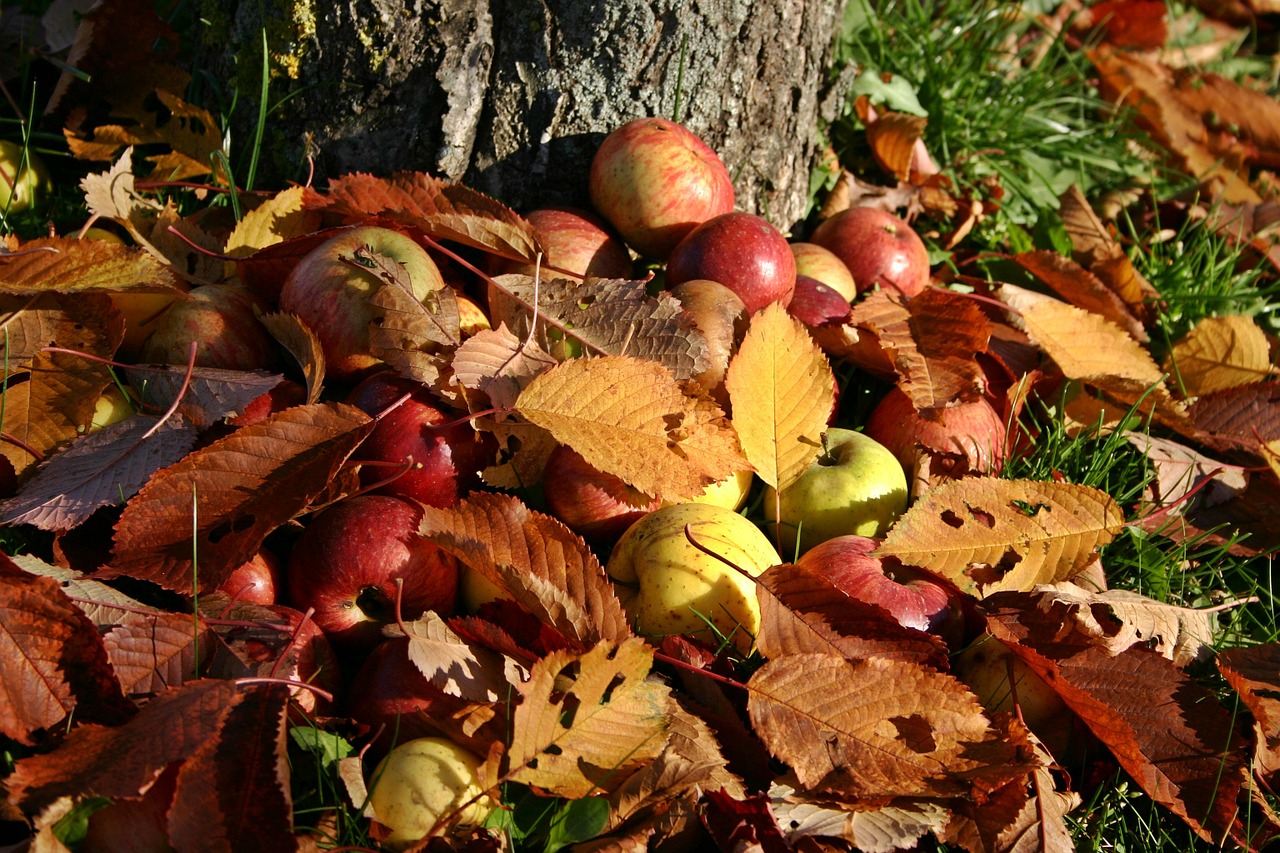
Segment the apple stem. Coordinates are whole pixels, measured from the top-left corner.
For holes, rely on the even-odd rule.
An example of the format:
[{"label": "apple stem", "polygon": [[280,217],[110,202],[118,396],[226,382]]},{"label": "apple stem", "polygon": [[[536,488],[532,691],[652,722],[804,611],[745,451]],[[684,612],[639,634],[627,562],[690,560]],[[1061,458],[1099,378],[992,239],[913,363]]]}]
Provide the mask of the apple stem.
[{"label": "apple stem", "polygon": [[302,688],[310,691],[319,697],[329,702],[334,702],[334,696],[324,689],[305,681],[268,676],[252,676],[235,679],[236,685],[269,684],[275,684],[288,686],[292,688]]},{"label": "apple stem", "polygon": [[736,680],[694,665],[659,651],[654,650],[654,658],[668,664],[693,674],[699,675],[726,685],[742,689],[748,689],[746,685]]},{"label": "apple stem", "polygon": [[686,523],[684,527],[685,536],[692,546],[698,550],[716,559],[730,567],[745,577],[754,581],[754,578],[742,568],[725,557],[712,551],[694,538],[692,530],[692,523]]},{"label": "apple stem", "polygon": [[200,246],[194,242],[174,226],[170,225],[166,230],[177,237],[189,246],[193,250],[207,257],[225,261],[234,262],[240,260],[239,258],[210,250]]},{"label": "apple stem", "polygon": [[283,661],[287,652],[297,646],[302,630],[312,620],[315,610],[313,606],[303,613],[302,617],[293,631],[288,645],[277,658],[271,670],[271,676],[276,678],[276,672]]},{"label": "apple stem", "polygon": [[468,423],[474,420],[485,416],[497,414],[513,414],[517,410],[507,407],[493,407],[468,414],[453,420],[437,424],[432,424],[424,425],[424,429],[431,430],[446,430],[464,423]]}]

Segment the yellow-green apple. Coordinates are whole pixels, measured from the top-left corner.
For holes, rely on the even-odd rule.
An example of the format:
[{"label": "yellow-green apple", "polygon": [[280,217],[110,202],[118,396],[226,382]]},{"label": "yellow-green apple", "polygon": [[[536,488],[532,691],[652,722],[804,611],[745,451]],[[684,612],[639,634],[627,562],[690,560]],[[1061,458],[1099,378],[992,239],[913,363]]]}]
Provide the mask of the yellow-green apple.
[{"label": "yellow-green apple", "polygon": [[280,359],[274,339],[258,319],[258,313],[265,307],[252,292],[237,284],[209,284],[196,287],[175,299],[161,314],[141,350],[140,357],[143,362],[186,365],[191,343],[196,343],[195,366],[247,371],[274,369]]},{"label": "yellow-green apple", "polygon": [[821,223],[810,237],[811,242],[828,249],[840,258],[848,268],[860,292],[877,287],[910,297],[918,293],[928,285],[930,278],[928,251],[920,237],[906,221],[884,210],[867,207],[852,207],[833,216]]},{"label": "yellow-green apple", "polygon": [[814,328],[830,324],[841,324],[847,321],[851,311],[850,304],[844,296],[820,281],[807,275],[797,274],[793,295],[787,306],[787,312],[810,328]]},{"label": "yellow-green apple", "polygon": [[728,394],[724,387],[724,380],[730,360],[746,331],[748,317],[745,306],[737,294],[721,283],[706,279],[692,279],[675,285],[669,289],[706,338],[708,352],[709,366],[693,378],[724,409],[728,408]]},{"label": "yellow-green apple", "polygon": [[348,649],[370,650],[381,638],[382,626],[395,621],[397,600],[404,619],[413,619],[430,610],[449,616],[455,603],[459,569],[456,559],[417,532],[423,509],[416,503],[396,497],[377,495],[361,495],[344,500],[320,512],[308,525],[291,549],[286,568],[286,584],[290,603],[299,610],[314,608],[313,620],[336,646]]},{"label": "yellow-green apple", "polygon": [[847,533],[880,538],[907,507],[908,485],[903,467],[885,447],[862,433],[847,429],[831,427],[824,432],[820,454],[798,478],[779,493],[771,487],[766,489],[763,502],[766,518],[777,530],[784,554],[803,553],[821,542]]},{"label": "yellow-green apple", "polygon": [[745,503],[755,476],[750,469],[735,472],[727,477],[709,484],[702,492],[688,500],[694,503],[705,503],[737,511]]},{"label": "yellow-green apple", "polygon": [[880,442],[894,454],[910,477],[913,496],[918,497],[934,485],[971,474],[995,474],[1001,470],[1006,454],[1006,428],[1003,420],[990,403],[983,397],[924,411],[917,410],[908,395],[896,386],[875,407],[864,426],[865,433]]},{"label": "yellow-green apple", "polygon": [[133,403],[117,385],[110,385],[103,391],[95,402],[95,408],[88,431],[92,432],[122,421],[132,416],[136,411]]},{"label": "yellow-green apple", "polygon": [[48,171],[44,163],[34,151],[9,140],[0,140],[0,213],[15,214],[26,210],[39,204],[52,187]]},{"label": "yellow-green apple", "polygon": [[492,328],[489,318],[476,302],[469,297],[459,294],[456,299],[459,315],[459,324],[461,336],[465,338],[484,330]]},{"label": "yellow-green apple", "polygon": [[233,570],[222,583],[218,585],[217,589],[230,595],[233,600],[252,604],[265,605],[275,604],[283,585],[281,560],[272,552],[261,548],[253,557]]},{"label": "yellow-green apple", "polygon": [[824,541],[805,552],[795,563],[797,567],[823,578],[852,598],[878,606],[889,612],[900,625],[940,635],[950,642],[958,642],[963,636],[963,611],[957,599],[960,593],[924,570],[902,564],[895,560],[886,561],[872,555],[878,545],[877,540],[857,535],[842,535]]},{"label": "yellow-green apple", "polygon": [[627,528],[660,505],[659,499],[639,491],[615,475],[602,471],[588,463],[582,455],[567,445],[559,445],[548,456],[542,479],[544,496],[549,513],[554,516],[593,545],[611,545]]},{"label": "yellow-green apple", "polygon": [[413,739],[396,746],[376,767],[369,776],[369,802],[374,820],[389,831],[380,843],[392,850],[402,850],[416,844],[457,811],[443,834],[481,826],[496,805],[492,798],[484,795],[479,772],[483,762],[478,756],[445,738],[427,737]]},{"label": "yellow-green apple", "polygon": [[856,299],[858,294],[856,282],[845,263],[831,251],[814,243],[806,242],[792,242],[791,248],[796,264],[797,275],[807,275],[821,282],[837,292],[850,303]]},{"label": "yellow-green apple", "polygon": [[[541,274],[544,279],[569,275],[580,279],[588,277],[615,279],[629,279],[632,274],[631,256],[622,240],[611,232],[606,223],[588,211],[570,207],[550,207],[531,210],[524,217],[533,226],[545,254],[542,260]],[[535,264],[508,261],[500,265],[499,272],[534,276]],[[562,272],[554,272],[547,267],[553,267]]]},{"label": "yellow-green apple", "polygon": [[[385,369],[369,376],[348,393],[347,402],[379,419],[373,430],[352,456],[353,461],[395,463],[391,466],[366,466],[361,471],[361,481],[367,485],[389,478],[397,472],[394,465],[405,464],[410,466],[404,473],[377,489],[377,493],[402,496],[430,506],[448,508],[480,484],[479,471],[493,463],[496,453],[496,441],[491,433],[476,430],[461,414],[450,409],[434,397],[426,386]],[[391,410],[386,410],[402,398],[406,398]]]},{"label": "yellow-green apple", "polygon": [[625,241],[642,255],[664,261],[678,242],[693,228],[713,217],[734,210],[734,188],[728,171],[716,153],[696,135],[680,124],[661,118],[642,118],[627,123],[608,134],[594,156],[589,173],[589,192],[593,206],[619,232]]},{"label": "yellow-green apple", "polygon": [[[616,583],[621,599],[639,633],[648,636],[686,634],[714,643],[717,636],[727,637],[740,652],[748,653],[761,624],[754,577],[782,561],[766,536],[747,518],[723,507],[705,503],[687,502],[657,509],[631,526],[616,543],[605,568]],[[686,525],[693,540],[720,559],[694,546],[686,535]]]},{"label": "yellow-green apple", "polygon": [[666,273],[668,286],[695,279],[708,279],[719,282],[737,294],[750,315],[773,302],[789,303],[796,280],[795,259],[783,235],[764,218],[744,212],[729,212],[710,219],[690,231],[670,253]]},{"label": "yellow-green apple", "polygon": [[352,381],[383,362],[370,352],[369,326],[378,314],[368,298],[386,282],[386,275],[404,276],[414,296],[421,301],[445,286],[439,267],[422,246],[402,232],[376,226],[357,226],[338,233],[307,253],[289,273],[280,292],[280,310],[296,314],[316,333],[324,352],[328,376],[341,381]]}]

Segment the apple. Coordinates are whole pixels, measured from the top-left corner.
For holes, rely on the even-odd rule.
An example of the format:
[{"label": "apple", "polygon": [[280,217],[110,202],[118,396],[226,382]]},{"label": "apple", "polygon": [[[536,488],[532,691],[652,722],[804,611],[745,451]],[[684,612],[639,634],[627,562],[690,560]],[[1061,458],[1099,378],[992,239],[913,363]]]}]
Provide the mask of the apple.
[{"label": "apple", "polygon": [[843,261],[828,249],[811,242],[794,242],[789,245],[795,258],[797,275],[806,275],[821,282],[837,292],[851,303],[857,298],[858,290],[853,276]]},{"label": "apple", "polygon": [[1002,418],[985,398],[955,403],[936,409],[919,412],[905,392],[895,386],[877,405],[866,422],[865,433],[880,442],[894,454],[912,479],[912,493],[917,498],[935,484],[972,474],[999,474],[1006,456],[1006,428]]},{"label": "apple", "polygon": [[754,479],[754,473],[748,469],[735,472],[724,479],[711,483],[699,494],[689,499],[689,502],[710,504],[736,511],[742,507],[746,500]]},{"label": "apple", "polygon": [[307,390],[301,383],[286,379],[246,404],[243,411],[227,420],[234,426],[246,426],[263,421],[271,415],[288,408],[306,403]]},{"label": "apple", "polygon": [[455,297],[459,314],[459,329],[462,337],[467,338],[481,331],[492,328],[489,318],[476,302],[468,297],[460,294]]},{"label": "apple", "polygon": [[817,327],[829,324],[840,324],[847,321],[851,310],[849,301],[841,294],[820,281],[807,275],[797,274],[794,293],[787,307],[788,313],[809,327]]},{"label": "apple", "polygon": [[[273,674],[317,686],[337,699],[343,684],[343,673],[335,650],[321,626],[314,620],[314,616],[285,605],[271,604],[263,606],[263,610],[274,620],[279,620],[292,637],[292,642],[282,657],[283,664],[273,667]],[[290,709],[291,717],[298,711],[311,718],[333,714],[333,702],[304,687],[291,688],[292,699]]]},{"label": "apple", "polygon": [[384,272],[374,267],[378,255],[387,263],[398,265],[414,296],[421,300],[446,286],[439,268],[423,247],[404,233],[376,226],[357,226],[338,233],[307,253],[289,273],[280,292],[279,303],[281,310],[296,314],[319,338],[326,362],[327,375],[339,381],[351,381],[383,363],[370,352],[369,326],[378,313],[367,299],[385,283]]},{"label": "apple", "polygon": [[281,560],[273,553],[266,550],[259,550],[253,557],[233,570],[217,588],[228,594],[236,601],[262,605],[271,605],[276,603],[278,592],[283,586]]},{"label": "apple", "polygon": [[707,341],[709,366],[693,379],[727,411],[729,402],[724,380],[729,363],[746,330],[748,317],[745,306],[737,294],[721,283],[705,279],[695,279],[682,282],[670,288],[671,293],[690,316]]},{"label": "apple", "polygon": [[[348,394],[346,401],[372,416],[382,415],[371,433],[352,455],[352,461],[395,463],[390,466],[366,466],[361,469],[361,480],[366,486],[396,475],[398,465],[411,462],[409,470],[377,489],[377,493],[405,497],[430,506],[449,509],[480,483],[479,473],[496,459],[496,440],[492,434],[476,430],[463,416],[439,403],[426,386],[390,371],[381,371],[366,378]],[[407,399],[389,411],[384,411],[407,394]]]},{"label": "apple", "polygon": [[907,222],[887,211],[869,207],[851,207],[822,222],[810,237],[812,242],[833,252],[847,266],[860,292],[877,287],[910,297],[920,292],[928,285],[930,278],[928,252],[922,240]]},{"label": "apple", "polygon": [[[589,277],[613,279],[630,279],[632,274],[632,261],[626,245],[608,229],[607,224],[588,211],[570,207],[549,207],[530,211],[524,217],[534,228],[545,254],[542,260],[542,278],[563,277],[566,273],[578,279]],[[534,264],[506,261],[499,268],[499,273],[515,273],[532,276],[536,270]],[[552,272],[550,266],[566,272]]]},{"label": "apple", "polygon": [[242,286],[233,284],[200,285],[174,300],[157,319],[153,330],[143,344],[140,357],[143,362],[186,365],[191,343],[196,342],[195,366],[247,371],[275,369],[279,359],[276,342],[258,319],[258,312],[266,308],[254,294]]},{"label": "apple", "polygon": [[797,567],[823,578],[852,598],[881,607],[903,626],[936,634],[954,644],[963,636],[963,611],[954,597],[959,594],[933,578],[927,571],[902,564],[895,560],[885,561],[872,555],[878,544],[876,540],[859,535],[842,535],[824,541],[807,550],[795,563]]},{"label": "apple", "polygon": [[586,461],[578,452],[566,445],[559,445],[551,452],[545,465],[542,482],[548,512],[592,544],[599,545],[612,543],[632,524],[659,506],[661,501],[632,487],[616,476],[599,470]]},{"label": "apple", "polygon": [[413,502],[385,495],[360,495],[332,505],[313,518],[291,549],[286,568],[286,584],[290,603],[299,610],[314,609],[314,621],[336,647],[369,650],[380,641],[382,625],[395,621],[397,599],[404,619],[414,619],[430,609],[447,616],[453,610],[458,580],[458,561],[433,543],[417,534],[423,508]]},{"label": "apple", "polygon": [[679,124],[662,118],[642,118],[627,123],[608,134],[592,159],[589,176],[589,193],[593,206],[620,233],[624,240],[640,254],[663,261],[691,229],[711,218],[733,210],[735,197],[731,176],[719,157],[695,134]]},{"label": "apple", "polygon": [[51,180],[46,166],[34,151],[10,140],[0,140],[0,213],[7,215],[16,214],[38,205],[52,188]]},{"label": "apple", "polygon": [[99,396],[95,402],[95,408],[87,431],[92,432],[122,421],[132,416],[136,411],[133,403],[125,393],[118,386],[113,384],[107,387]]},{"label": "apple", "polygon": [[779,493],[770,486],[764,494],[765,517],[777,531],[784,554],[803,553],[822,542],[847,533],[880,538],[907,507],[908,487],[904,469],[890,451],[870,437],[853,430],[831,427],[823,435],[821,453],[799,477]]},{"label": "apple", "polygon": [[[754,577],[782,562],[769,540],[752,521],[731,510],[707,503],[687,502],[659,508],[632,525],[615,544],[605,570],[616,583],[620,597],[638,633],[647,636],[688,635],[712,642],[724,636],[742,653],[750,653],[761,623]],[[724,559],[717,559],[694,546],[686,536],[686,524],[696,542]]]},{"label": "apple", "polygon": [[485,795],[480,780],[481,758],[447,739],[438,737],[425,737],[411,740],[397,746],[378,764],[369,777],[369,802],[374,820],[390,831],[380,842],[391,850],[403,850],[423,839],[442,821],[461,809],[451,820],[448,831],[455,832],[481,826],[497,804],[490,796]]},{"label": "apple", "polygon": [[693,279],[710,279],[721,283],[737,294],[750,315],[776,301],[785,305],[791,299],[796,279],[795,258],[783,235],[762,217],[742,212],[730,212],[709,219],[689,232],[671,252],[666,271],[668,287]]}]

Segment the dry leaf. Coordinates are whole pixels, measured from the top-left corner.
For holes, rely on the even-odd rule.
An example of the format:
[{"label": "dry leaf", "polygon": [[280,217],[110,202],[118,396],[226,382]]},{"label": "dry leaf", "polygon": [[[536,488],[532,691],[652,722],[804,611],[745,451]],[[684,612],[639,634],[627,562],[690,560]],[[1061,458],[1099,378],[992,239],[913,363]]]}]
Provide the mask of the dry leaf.
[{"label": "dry leaf", "polygon": [[1106,318],[1122,328],[1136,341],[1146,344],[1149,339],[1143,324],[1130,310],[1127,304],[1098,278],[1072,260],[1052,251],[1043,250],[1016,254],[1013,259],[1022,267],[1045,283],[1066,302]]},{"label": "dry leaf", "polygon": [[1263,645],[1225,650],[1217,656],[1216,664],[1225,679],[1237,692],[1253,718],[1255,739],[1253,769],[1269,786],[1274,787],[1280,768],[1280,676],[1280,644],[1270,643]]},{"label": "dry leaf", "polygon": [[1186,397],[1196,397],[1258,382],[1276,374],[1277,370],[1271,361],[1268,337],[1252,318],[1242,314],[1204,318],[1184,337],[1173,346],[1167,358],[1166,367]]},{"label": "dry leaf", "polygon": [[951,816],[942,804],[935,802],[902,800],[896,803],[876,807],[860,804],[848,804],[809,797],[783,782],[775,782],[769,789],[770,807],[787,841],[793,844],[804,838],[822,837],[843,839],[865,853],[889,853],[893,851],[913,849],[927,833],[941,834]]},{"label": "dry leaf", "polygon": [[405,624],[409,658],[428,680],[446,694],[475,702],[490,703],[507,700],[513,686],[525,680],[527,675],[513,660],[478,644],[469,642],[456,633],[434,612],[429,611],[417,620]]},{"label": "dry leaf", "polygon": [[295,186],[279,192],[245,213],[227,238],[223,253],[234,258],[246,257],[263,248],[314,232],[320,227],[320,218],[316,213],[303,209],[304,188]]},{"label": "dry leaf", "polygon": [[735,414],[734,422],[745,456],[765,483],[782,490],[794,481],[822,451],[822,437],[835,404],[834,378],[826,358],[799,321],[790,316],[782,306],[774,302],[753,317],[747,333],[728,369],[726,384]]}]

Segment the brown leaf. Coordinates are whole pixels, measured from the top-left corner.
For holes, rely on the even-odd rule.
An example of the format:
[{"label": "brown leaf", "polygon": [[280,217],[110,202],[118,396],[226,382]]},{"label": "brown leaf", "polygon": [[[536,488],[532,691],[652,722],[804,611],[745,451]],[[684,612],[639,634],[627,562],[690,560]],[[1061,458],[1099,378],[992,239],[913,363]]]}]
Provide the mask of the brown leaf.
[{"label": "brown leaf", "polygon": [[504,205],[460,184],[448,184],[422,172],[399,172],[384,180],[364,173],[353,173],[331,181],[327,195],[323,196],[308,188],[304,202],[306,207],[359,219],[379,216],[395,222],[420,228],[426,233],[439,239],[451,240],[514,260],[533,261],[541,249],[532,226]]},{"label": "brown leaf", "polygon": [[801,322],[790,316],[780,304],[773,303],[751,318],[749,329],[728,369],[726,383],[735,416],[733,421],[746,457],[764,483],[782,490],[794,482],[822,450],[822,437],[835,405],[835,380],[825,355],[809,336]]},{"label": "brown leaf", "polygon": [[1259,443],[1280,438],[1280,382],[1262,382],[1202,396],[1193,403],[1188,411],[1189,418],[1200,432],[1199,439],[1213,447],[1226,450],[1252,450],[1256,453]]},{"label": "brown leaf", "polygon": [[1133,316],[1145,323],[1155,320],[1155,309],[1160,301],[1160,294],[1135,268],[1123,249],[1099,219],[1077,185],[1073,184],[1060,198],[1059,215],[1072,242],[1072,257],[1106,284],[1122,301]]},{"label": "brown leaf", "polygon": [[604,640],[621,641],[632,636],[627,619],[600,562],[581,539],[556,519],[531,510],[515,497],[476,492],[452,509],[425,508],[419,531],[507,593],[535,617],[586,648]]},{"label": "brown leaf", "polygon": [[0,733],[28,746],[39,741],[38,733],[63,722],[73,712],[77,721],[118,723],[127,717],[133,706],[125,699],[110,666],[105,649],[92,622],[67,597],[55,580],[28,574],[6,556],[0,554],[0,643],[5,648],[0,657]]},{"label": "brown leaf", "polygon": [[1165,366],[1186,397],[1196,397],[1262,381],[1276,374],[1277,370],[1272,363],[1267,335],[1252,318],[1244,315],[1205,317],[1184,337],[1171,348]]},{"label": "brown leaf", "polygon": [[449,356],[460,341],[458,306],[453,290],[447,286],[419,300],[408,287],[408,282],[392,281],[382,285],[367,298],[377,312],[369,325],[369,343],[371,353],[391,365],[402,375],[428,385],[434,384],[447,364]]},{"label": "brown leaf", "polygon": [[512,333],[503,323],[495,329],[483,330],[471,336],[459,346],[451,362],[455,378],[463,387],[483,392],[495,408],[513,408],[520,394],[535,376],[557,364],[556,360],[531,341],[523,341]]},{"label": "brown leaf", "polygon": [[658,757],[666,744],[669,688],[648,677],[654,651],[641,640],[635,638],[617,644],[602,642],[580,655],[556,651],[534,665],[528,681],[520,687],[521,701],[515,710],[509,751],[510,777],[538,791],[574,799],[617,788],[632,770]]},{"label": "brown leaf", "polygon": [[124,692],[133,697],[158,694],[192,680],[197,669],[197,652],[207,654],[213,635],[197,616],[173,613],[137,614],[129,612],[102,638],[108,657]]},{"label": "brown leaf", "polygon": [[677,500],[695,497],[708,485],[748,467],[733,429],[712,401],[686,397],[673,376],[658,363],[614,356],[597,358],[569,360],[535,377],[520,395],[517,408],[522,415],[580,453],[592,466],[618,477],[646,494]]},{"label": "brown leaf", "polygon": [[1231,687],[1235,689],[1252,717],[1254,737],[1253,769],[1273,790],[1280,770],[1280,679],[1280,645],[1272,643],[1245,648],[1228,649],[1218,654],[1216,661],[1218,669]]},{"label": "brown leaf", "polygon": [[210,174],[216,170],[214,155],[223,153],[219,123],[208,110],[187,102],[173,92],[158,88],[144,101],[115,105],[111,116],[128,124],[102,124],[92,129],[92,139],[67,133],[67,142],[72,155],[81,159],[110,161],[123,148],[144,145],[168,145],[171,151],[148,156],[157,172],[169,180],[183,180]]},{"label": "brown leaf", "polygon": [[246,257],[263,248],[316,231],[320,225],[320,217],[314,212],[303,209],[304,188],[296,186],[277,193],[245,213],[227,238],[223,253],[236,258]]},{"label": "brown leaf", "polygon": [[911,181],[916,144],[921,140],[928,120],[923,117],[890,111],[881,113],[867,124],[866,135],[874,157],[880,166],[900,181]]},{"label": "brown leaf", "polygon": [[176,292],[174,278],[169,270],[152,256],[139,249],[104,240],[84,240],[62,237],[33,240],[21,245],[24,251],[44,247],[54,251],[32,251],[26,254],[0,255],[0,292],[9,295],[30,295],[50,291],[65,293],[102,291]]},{"label": "brown leaf", "polygon": [[185,365],[172,365],[165,367],[152,365],[144,368],[135,368],[125,371],[131,385],[137,390],[141,407],[147,411],[165,412],[177,401],[176,411],[198,429],[204,429],[230,416],[242,413],[250,402],[273,389],[283,380],[283,376],[263,371],[244,371],[197,367],[188,372]]},{"label": "brown leaf", "polygon": [[1133,315],[1124,301],[1098,278],[1072,260],[1052,251],[1042,250],[1019,253],[1013,257],[1016,262],[1046,284],[1066,302],[1110,320],[1123,329],[1136,341],[1147,343],[1149,339],[1141,321]]},{"label": "brown leaf", "polygon": [[848,660],[834,655],[802,654],[769,661],[750,678],[748,710],[756,731],[776,757],[790,764],[804,789],[822,789],[853,797],[956,796],[1023,776],[1031,769],[1028,760],[1019,756],[1017,748],[999,739],[975,697],[955,678],[926,668],[883,658]]},{"label": "brown leaf", "polygon": [[113,572],[152,581],[168,589],[188,591],[193,583],[194,560],[198,560],[200,590],[215,588],[231,571],[254,555],[267,534],[299,512],[324,489],[353,450],[372,428],[374,422],[355,407],[329,403],[289,408],[261,422],[240,429],[159,472],[126,507],[115,529],[115,556],[110,567]]},{"label": "brown leaf", "polygon": [[455,632],[435,613],[429,611],[420,618],[404,625],[408,640],[408,656],[425,677],[447,695],[458,696],[473,702],[493,703],[507,699],[513,686],[526,679],[528,675],[511,659],[476,643],[469,642]]},{"label": "brown leaf", "polygon": [[777,782],[769,789],[770,807],[787,841],[794,845],[802,839],[819,837],[843,839],[865,853],[888,853],[892,851],[913,849],[927,833],[941,835],[951,816],[943,805],[938,802],[901,800],[885,805],[848,804],[807,796],[783,782]]},{"label": "brown leaf", "polygon": [[323,350],[318,337],[297,315],[283,312],[274,312],[262,315],[258,318],[275,339],[293,358],[301,370],[306,384],[308,404],[318,403],[322,391],[326,365]]},{"label": "brown leaf", "polygon": [[91,621],[99,629],[120,623],[131,613],[161,612],[130,597],[101,581],[87,578],[83,573],[74,570],[48,564],[30,555],[18,555],[11,558],[16,565],[27,573],[55,580],[66,595]]},{"label": "brown leaf", "polygon": [[1097,549],[1111,540],[1124,524],[1123,513],[1111,497],[1101,490],[1073,484],[977,477],[940,484],[909,509],[890,530],[876,556],[895,556],[907,564],[923,566],[955,582],[962,590],[982,597],[1000,590],[1029,589],[1036,584],[1070,579],[1093,559]]},{"label": "brown leaf", "polygon": [[1103,0],[1093,6],[1080,10],[1080,14],[1072,18],[1071,25],[1085,39],[1099,39],[1117,47],[1141,50],[1163,47],[1167,36],[1166,17],[1169,11],[1163,0]]},{"label": "brown leaf", "polygon": [[1159,507],[1170,507],[1173,515],[1180,515],[1187,509],[1183,501],[1195,492],[1199,505],[1210,506],[1235,498],[1245,490],[1248,484],[1248,477],[1243,467],[1220,462],[1172,440],[1130,431],[1125,434],[1125,438],[1145,456],[1154,474],[1144,491],[1144,500]]}]

